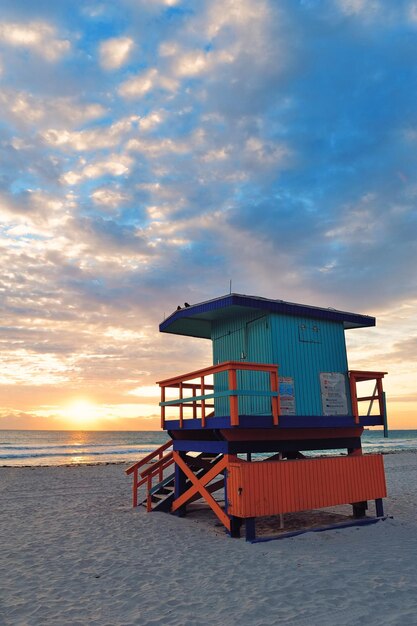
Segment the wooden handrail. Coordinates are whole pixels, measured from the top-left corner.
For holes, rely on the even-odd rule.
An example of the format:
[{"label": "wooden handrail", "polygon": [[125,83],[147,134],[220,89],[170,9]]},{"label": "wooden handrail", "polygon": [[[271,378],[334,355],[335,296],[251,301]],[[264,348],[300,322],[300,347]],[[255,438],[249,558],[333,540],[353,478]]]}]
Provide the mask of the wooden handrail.
[{"label": "wooden handrail", "polygon": [[[162,480],[163,470],[174,461],[168,459],[168,457],[172,458],[172,452],[164,456],[163,452],[172,445],[172,440],[168,440],[168,441],[124,471],[128,475],[133,473],[132,496],[132,503],[135,508],[138,504],[138,488],[146,482],[151,485],[153,475],[159,474],[160,481]],[[139,468],[147,464],[157,456],[159,456],[159,460],[141,473],[141,480],[139,480]],[[168,463],[165,466],[164,463]]]},{"label": "wooden handrail", "polygon": [[[378,400],[379,409],[381,418],[386,422],[385,408],[384,395],[382,383],[382,380],[387,372],[362,371],[354,370],[348,371],[352,406],[352,411],[356,424],[359,424],[359,410],[358,403],[362,401],[370,401],[370,407],[368,413],[371,411],[374,400]],[[357,392],[357,382],[364,382],[372,380],[376,381],[375,389],[372,396],[366,396],[358,397]]]},{"label": "wooden handrail", "polygon": [[387,372],[364,371],[354,370],[349,370],[348,374],[349,374],[350,378],[352,376],[358,381],[364,381],[369,380],[380,379],[384,377],[387,373]]},{"label": "wooden handrail", "polygon": [[144,465],[148,463],[156,456],[164,451],[172,445],[172,440],[169,440],[154,451],[150,453],[143,458],[127,469],[125,471],[126,474],[129,475],[136,469],[138,469]]},{"label": "wooden handrail", "polygon": [[[197,418],[196,408],[201,408],[201,424],[204,429],[206,425],[206,408],[215,406],[207,402],[218,397],[229,397],[230,421],[231,426],[239,426],[239,396],[256,395],[264,395],[271,398],[273,425],[278,426],[280,409],[279,392],[278,365],[269,363],[258,363],[238,361],[227,361],[212,366],[159,381],[161,392],[161,426],[165,429],[166,407],[179,407],[179,428],[182,428],[185,419],[184,412],[184,407],[192,408],[193,414],[193,420]],[[263,393],[255,390],[251,391],[237,388],[237,371],[265,372],[269,374],[270,390]],[[221,372],[227,372],[228,390],[220,392],[214,391],[214,387],[205,383],[205,377]],[[166,399],[166,388],[179,388],[179,397],[171,400]],[[183,389],[192,389],[193,396],[184,397]],[[199,378],[199,382],[186,383],[185,381],[196,381]],[[200,387],[200,394],[196,391]],[[213,393],[206,392],[213,389]]]},{"label": "wooden handrail", "polygon": [[[197,383],[188,383],[190,384],[185,383],[181,385],[183,389],[192,389],[199,386],[199,384]],[[214,389],[214,385],[211,385],[207,384],[205,385],[206,389],[210,389],[212,390]],[[178,384],[167,385],[170,387],[175,388],[179,388],[180,383],[176,383]]]},{"label": "wooden handrail", "polygon": [[172,459],[173,452],[171,451],[163,457],[158,461],[154,463],[153,463],[147,468],[140,473],[140,477],[144,478],[150,474],[152,475],[158,473],[159,468],[161,467],[165,468],[168,464],[167,462],[171,459]]},{"label": "wooden handrail", "polygon": [[160,471],[165,469],[169,467],[170,465],[174,463],[172,452],[170,454],[165,456],[163,460],[164,463],[155,468],[153,464],[149,468],[139,475],[143,478],[137,482],[137,488],[141,487],[143,484],[148,483],[150,478],[151,480],[150,484],[152,488],[152,479],[158,474],[160,479],[162,480],[162,477],[160,475]]},{"label": "wooden handrail", "polygon": [[238,370],[242,370],[263,371],[267,372],[277,367],[276,365],[272,364],[249,363],[240,361],[227,361],[217,365],[211,366],[185,374],[156,382],[161,386],[173,386],[178,383],[196,378],[201,378],[201,376],[205,376],[233,369]]}]

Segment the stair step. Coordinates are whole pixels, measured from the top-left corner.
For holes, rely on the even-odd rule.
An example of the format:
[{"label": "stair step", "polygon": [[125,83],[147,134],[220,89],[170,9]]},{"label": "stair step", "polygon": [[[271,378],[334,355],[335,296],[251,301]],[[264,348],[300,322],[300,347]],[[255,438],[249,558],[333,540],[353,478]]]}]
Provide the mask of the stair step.
[{"label": "stair step", "polygon": [[208,454],[200,455],[202,456],[187,459],[189,465],[193,467],[203,467],[201,468],[207,467],[211,465],[215,462],[220,459],[222,455],[218,455],[214,454],[210,455]]},{"label": "stair step", "polygon": [[170,494],[162,493],[155,493],[150,497],[152,497],[152,501],[160,501],[165,499]]},{"label": "stair step", "polygon": [[174,498],[174,494],[173,493],[167,495],[163,498],[153,502],[152,510],[165,511],[169,511],[171,506],[171,504]]},{"label": "stair step", "polygon": [[172,493],[174,492],[174,488],[173,486],[171,487],[164,487],[159,490],[154,493],[156,494],[167,495]]},{"label": "stair step", "polygon": [[150,491],[151,495],[156,492],[157,492],[161,489],[166,487],[167,488],[172,481],[173,484],[175,475],[174,473],[167,477],[162,481],[154,486],[152,488]]},{"label": "stair step", "polygon": [[[175,473],[173,473],[151,488],[150,492],[152,505],[152,510],[169,510],[174,497],[175,486],[174,488]],[[187,461],[189,465],[195,467],[194,472],[197,477],[205,474],[209,467],[222,458],[222,454],[201,453],[195,456],[187,455]],[[187,487],[191,486],[191,481],[187,478],[185,483]],[[141,504],[146,505],[146,499]]]}]

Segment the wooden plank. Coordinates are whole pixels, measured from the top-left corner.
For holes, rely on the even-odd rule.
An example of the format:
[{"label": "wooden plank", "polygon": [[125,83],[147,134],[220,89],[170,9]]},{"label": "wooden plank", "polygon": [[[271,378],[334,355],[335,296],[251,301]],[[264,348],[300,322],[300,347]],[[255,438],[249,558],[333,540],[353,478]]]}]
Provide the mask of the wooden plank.
[{"label": "wooden plank", "polygon": [[351,401],[352,409],[352,413],[354,417],[355,424],[359,424],[359,414],[358,409],[357,392],[355,374],[354,372],[349,372],[349,381]]},{"label": "wooden plank", "polygon": [[[279,396],[277,395],[276,397],[272,397],[271,403],[272,405],[273,422],[274,426],[278,426],[279,420]],[[279,387],[278,370],[278,366],[275,371],[270,371],[270,382],[271,392],[275,392],[278,394]]]},{"label": "wooden plank", "polygon": [[278,367],[274,364],[265,364],[237,361],[227,361],[220,364],[201,369],[157,382],[161,386],[173,386],[181,382],[224,371],[232,369],[239,370],[244,370],[263,371],[267,372],[272,371]]},{"label": "wooden plank", "polygon": [[205,474],[200,479],[196,476],[188,465],[183,460],[178,452],[174,452],[174,461],[183,471],[192,483],[192,486],[178,498],[177,498],[173,504],[173,511],[180,507],[183,504],[198,491],[202,488],[220,473],[226,466],[226,462],[224,457],[219,461]]},{"label": "wooden plank", "polygon": [[161,429],[165,429],[165,423],[166,411],[164,403],[166,399],[166,392],[165,387],[161,387],[161,400],[160,404],[161,408]]},{"label": "wooden plank", "polygon": [[[229,398],[230,413],[231,421],[231,426],[238,426],[239,424],[238,403],[238,399],[237,395],[230,395]],[[228,374],[228,379],[229,391],[237,391],[237,376],[236,369],[229,369]]]},{"label": "wooden plank", "polygon": [[172,507],[172,513],[186,503],[196,492],[200,492],[202,496],[218,518],[230,532],[230,519],[204,486],[209,482],[221,471],[227,466],[227,459],[223,458],[208,472],[200,479],[196,477],[177,452],[174,452],[174,458],[175,462],[178,466],[190,480],[194,485],[173,502]]},{"label": "wooden plank", "polygon": [[135,468],[139,468],[148,463],[156,456],[161,452],[172,446],[172,439],[171,439],[152,452],[147,455],[124,471],[128,475],[134,472]]},{"label": "wooden plank", "polygon": [[172,457],[173,453],[172,450],[171,452],[164,456],[163,458],[156,462],[151,464],[151,465],[140,473],[141,477],[143,478],[151,474],[151,475],[155,472],[162,466],[166,466],[170,465],[173,461]]},{"label": "wooden plank", "polygon": [[[201,413],[202,427],[204,428],[206,424],[206,402],[204,398],[201,401]],[[206,388],[205,383],[205,379],[203,375],[201,378],[201,386],[200,384],[201,390],[201,394],[204,396]]]},{"label": "wooden plank", "polygon": [[261,463],[248,463],[244,461],[228,464],[228,499],[230,503],[229,510],[230,514],[240,517],[254,517],[306,510],[381,498],[386,497],[386,488],[382,455],[334,457],[288,461],[268,461]]},{"label": "wooden plank", "polygon": [[349,370],[348,374],[350,375],[352,374],[357,380],[362,381],[374,379],[378,378],[382,378],[388,373],[386,372],[363,371],[353,370]]},{"label": "wooden plank", "polygon": [[183,383],[181,382],[179,385],[179,392],[180,396],[179,398],[180,402],[179,409],[179,416],[180,428],[182,428],[183,424],[183,411],[184,407],[182,402],[183,396],[183,386],[182,388]]},{"label": "wooden plank", "polygon": [[[209,493],[213,493],[224,487],[224,478],[220,479],[214,483],[206,487]],[[201,498],[202,497],[200,493],[198,493],[194,495],[196,496],[191,497],[189,501],[186,503],[191,503]]]}]

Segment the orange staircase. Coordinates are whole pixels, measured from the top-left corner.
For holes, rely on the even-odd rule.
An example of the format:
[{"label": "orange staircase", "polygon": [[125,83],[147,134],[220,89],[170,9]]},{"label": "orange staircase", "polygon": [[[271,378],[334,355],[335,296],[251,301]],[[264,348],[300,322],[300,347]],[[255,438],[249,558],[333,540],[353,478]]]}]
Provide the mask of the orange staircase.
[{"label": "orange staircase", "polygon": [[[152,488],[153,479],[157,476],[159,483],[164,482],[164,472],[173,462],[173,455],[172,451],[166,452],[173,444],[171,439],[124,471],[128,475],[133,474],[132,495],[132,501],[133,507],[138,506],[138,490],[142,485],[146,484],[148,493],[148,510],[152,510],[150,495]],[[140,471],[142,467],[146,468]]]},{"label": "orange staircase", "polygon": [[[133,474],[132,495],[132,503],[134,508],[141,504],[146,505],[147,511],[170,511],[175,495],[175,472],[164,476],[165,470],[174,463],[173,452],[166,452],[172,444],[172,439],[164,444],[130,467],[124,472],[128,475]],[[192,468],[195,477],[201,477],[222,458],[221,454],[200,453],[194,456],[187,453],[187,465]],[[224,479],[222,478],[208,486],[208,491],[212,493],[224,487]],[[138,489],[146,483],[146,498],[139,503]],[[191,487],[191,482],[188,478],[185,484],[186,489]],[[199,498],[202,494],[198,494],[188,502],[194,501]],[[156,476],[159,481],[153,486],[153,480]]]}]

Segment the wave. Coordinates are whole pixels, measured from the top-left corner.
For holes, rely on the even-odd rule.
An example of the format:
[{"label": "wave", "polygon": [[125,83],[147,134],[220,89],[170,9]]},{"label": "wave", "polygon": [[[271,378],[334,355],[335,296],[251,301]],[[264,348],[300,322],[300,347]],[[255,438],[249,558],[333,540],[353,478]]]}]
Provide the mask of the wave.
[{"label": "wave", "polygon": [[143,455],[154,451],[155,447],[148,447],[150,448],[115,450],[96,451],[84,450],[80,450],[64,452],[42,452],[40,451],[29,454],[0,454],[0,460],[48,458],[53,457],[65,457],[63,458],[72,457],[104,456],[123,455],[130,455],[132,454]]},{"label": "wave", "polygon": [[[111,446],[115,446],[119,445],[122,446],[127,444],[95,444],[91,443],[85,444],[64,444],[60,445],[51,443],[52,444],[32,445],[27,445],[29,446],[21,445],[19,446],[7,445],[7,450],[12,450],[16,451],[20,450],[24,451],[37,450],[35,451],[54,449],[59,450],[85,448],[107,448],[107,449]],[[136,446],[135,450],[141,450],[145,448],[147,449],[150,445],[155,445],[151,442],[144,444],[135,444],[133,441],[130,445]],[[155,446],[161,445],[160,443],[156,443]],[[1,446],[6,444],[0,444]]]}]

